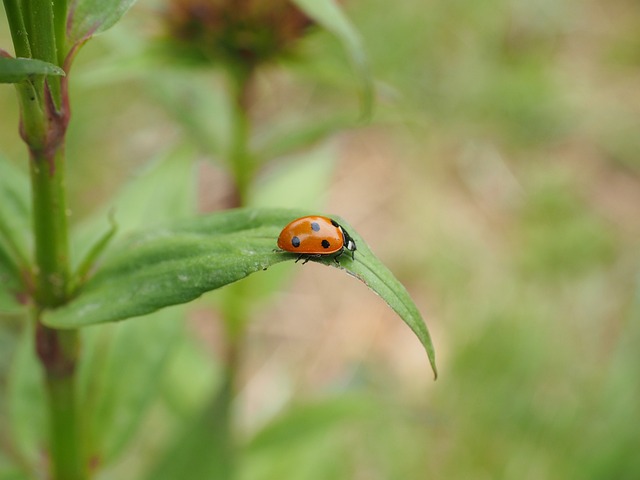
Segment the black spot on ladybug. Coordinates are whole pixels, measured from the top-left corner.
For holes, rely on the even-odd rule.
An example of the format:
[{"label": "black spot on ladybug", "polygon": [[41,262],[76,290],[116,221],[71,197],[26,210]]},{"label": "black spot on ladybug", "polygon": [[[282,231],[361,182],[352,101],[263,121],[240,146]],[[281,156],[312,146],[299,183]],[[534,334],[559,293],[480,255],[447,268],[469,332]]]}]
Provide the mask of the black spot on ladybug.
[{"label": "black spot on ladybug", "polygon": [[341,226],[335,221],[336,220],[331,219],[331,224],[335,227],[337,228]]},{"label": "black spot on ladybug", "polygon": [[318,232],[320,230],[320,226],[319,225],[317,222],[312,222],[311,225],[312,230],[316,232]]},{"label": "black spot on ladybug", "polygon": [[325,239],[323,239],[321,243],[322,247],[326,249],[330,247],[330,242]]},{"label": "black spot on ladybug", "polygon": [[295,236],[294,236],[291,241],[293,247],[297,248],[299,247],[301,242],[300,241],[299,237]]}]

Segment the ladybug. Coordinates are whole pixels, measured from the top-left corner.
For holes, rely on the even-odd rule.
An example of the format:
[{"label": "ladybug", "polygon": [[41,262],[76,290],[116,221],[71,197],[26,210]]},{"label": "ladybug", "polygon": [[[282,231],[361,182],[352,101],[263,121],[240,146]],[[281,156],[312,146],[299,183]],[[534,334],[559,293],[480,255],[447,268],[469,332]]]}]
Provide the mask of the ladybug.
[{"label": "ladybug", "polygon": [[295,262],[304,258],[303,264],[308,262],[313,257],[333,256],[334,260],[338,263],[338,258],[343,254],[345,249],[351,252],[353,260],[356,249],[356,244],[347,232],[333,219],[322,216],[306,216],[295,220],[284,227],[278,238],[277,245],[282,251],[300,254]]}]

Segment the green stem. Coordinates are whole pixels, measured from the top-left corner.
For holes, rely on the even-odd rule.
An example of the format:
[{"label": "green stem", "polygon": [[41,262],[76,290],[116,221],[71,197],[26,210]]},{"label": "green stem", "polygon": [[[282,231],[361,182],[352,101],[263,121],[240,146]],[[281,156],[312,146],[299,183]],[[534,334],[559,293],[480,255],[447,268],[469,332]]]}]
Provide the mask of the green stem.
[{"label": "green stem", "polygon": [[248,109],[248,96],[251,77],[251,72],[232,73],[230,82],[232,102],[232,128],[230,149],[228,155],[236,185],[237,205],[246,205],[248,193],[253,179],[254,171],[253,159],[249,150],[249,139],[250,125]]},{"label": "green stem", "polygon": [[75,395],[75,380],[74,376],[59,378],[47,377],[47,387],[50,403],[51,425],[51,455],[54,460],[53,467],[55,478],[69,480],[81,480],[88,477],[83,470],[83,458],[77,441],[79,424],[77,417],[77,409]]},{"label": "green stem", "polygon": [[[33,142],[39,146],[29,145],[34,237],[35,241],[35,301],[39,311],[65,304],[68,299],[70,281],[66,195],[64,177],[64,120],[53,113],[40,120],[46,133],[43,140]],[[75,399],[75,370],[78,354],[78,334],[76,330],[62,331],[47,328],[36,318],[36,349],[45,373],[49,405],[51,472],[53,480],[82,480],[87,478],[82,457],[77,405]],[[33,123],[34,130],[41,130],[37,125],[37,117],[27,120]],[[45,108],[51,113],[53,106],[49,105]]]},{"label": "green stem", "polygon": [[[232,480],[237,477],[236,448],[233,430],[233,403],[237,390],[237,380],[240,369],[247,325],[249,296],[246,283],[240,282],[229,286],[223,294],[222,305],[222,315],[224,324],[225,340],[224,376],[209,411],[216,417],[217,431],[215,440],[220,457],[218,461],[220,472],[224,472],[224,479]],[[237,195],[233,207],[246,206],[255,170],[255,164],[249,148],[250,128],[248,96],[252,77],[252,69],[239,69],[230,73],[230,85],[232,105],[232,127],[231,142],[228,157],[234,177]]]},{"label": "green stem", "polygon": [[67,211],[64,178],[64,156],[62,148],[58,148],[52,159],[46,154],[38,152],[33,152],[30,164],[35,242],[35,255],[37,271],[36,299],[39,306],[45,308],[58,306],[66,302],[69,279],[69,262],[67,230]]},{"label": "green stem", "polygon": [[[60,145],[52,155],[39,151],[31,152],[31,170],[36,270],[35,300],[40,310],[55,307],[67,302],[69,285],[69,269],[63,149]],[[49,405],[51,472],[52,480],[82,480],[88,478],[82,453],[77,404],[75,397],[76,367],[78,355],[78,332],[74,330],[64,331],[51,329],[41,324],[37,318],[36,348],[45,373]]]},{"label": "green stem", "polygon": [[54,480],[84,480],[88,478],[83,454],[79,440],[80,432],[80,425],[76,400],[76,381],[75,370],[77,358],[78,342],[78,334],[76,330],[65,331],[51,329],[43,325],[37,318],[36,329],[36,349],[41,362],[45,370],[45,378],[49,404],[51,475]]},{"label": "green stem", "polygon": [[[64,178],[64,143],[69,113],[66,91],[67,79],[36,77],[32,80],[16,85],[20,106],[21,117],[20,132],[29,149],[35,255],[33,271],[35,282],[33,294],[35,306],[35,339],[36,351],[44,370],[49,410],[50,436],[50,479],[55,480],[86,480],[88,474],[82,451],[78,408],[76,402],[76,368],[78,356],[78,332],[55,330],[42,325],[40,312],[62,305],[68,300],[70,287],[69,258],[66,194]],[[65,53],[65,30],[67,0],[3,0],[7,14],[17,55],[42,60],[62,67]]]}]

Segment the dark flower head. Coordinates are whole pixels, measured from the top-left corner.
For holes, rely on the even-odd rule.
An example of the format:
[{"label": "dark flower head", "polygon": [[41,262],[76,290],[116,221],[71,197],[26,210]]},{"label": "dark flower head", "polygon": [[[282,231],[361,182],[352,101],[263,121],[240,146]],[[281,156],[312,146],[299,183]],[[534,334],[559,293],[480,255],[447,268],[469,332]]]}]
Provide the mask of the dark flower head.
[{"label": "dark flower head", "polygon": [[280,56],[287,54],[313,23],[311,19],[289,0],[170,0],[165,16],[169,35],[175,44],[182,50],[186,49],[205,59],[230,64],[234,67],[253,68]]}]

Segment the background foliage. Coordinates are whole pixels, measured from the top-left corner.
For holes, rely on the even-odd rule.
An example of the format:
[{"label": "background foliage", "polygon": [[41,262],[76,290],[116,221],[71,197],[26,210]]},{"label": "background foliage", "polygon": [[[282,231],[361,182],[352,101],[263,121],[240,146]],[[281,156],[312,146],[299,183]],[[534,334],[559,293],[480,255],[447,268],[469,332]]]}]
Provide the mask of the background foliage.
[{"label": "background foliage", "polygon": [[[250,322],[234,407],[242,479],[545,478],[638,478],[640,339],[639,237],[640,233],[640,100],[638,93],[640,6],[631,0],[446,2],[361,0],[348,3],[348,14],[362,34],[376,82],[376,112],[371,124],[309,147],[317,132],[339,131],[358,109],[358,83],[337,40],[322,32],[307,37],[295,56],[260,72],[253,95],[254,142],[278,160],[260,171],[246,204],[321,209],[347,218],[404,283],[427,317],[439,356],[440,378],[434,384],[420,343],[386,306],[357,282],[319,265],[275,266],[233,288],[207,295],[192,306],[170,308],[150,317],[84,330],[80,394],[95,413],[87,425],[90,448],[105,453],[101,478],[173,478],[181,468],[210,472],[212,410],[206,407],[221,378],[225,346],[221,344],[220,319],[226,309],[248,308]],[[77,251],[108,228],[107,211],[114,206],[121,231],[158,225],[166,220],[227,207],[232,193],[221,153],[229,125],[222,82],[209,71],[178,66],[162,41],[161,4],[140,1],[118,26],[85,46],[76,63],[72,91],[73,117],[68,136],[68,181]],[[42,431],[38,368],[16,312],[1,314],[0,337],[0,478],[25,478],[21,464],[37,465]],[[15,92],[0,88],[0,153],[21,170],[24,153],[16,132]],[[306,147],[283,158],[288,142]],[[104,208],[100,226],[89,214]],[[312,117],[314,130],[295,129]],[[2,44],[9,44],[8,31],[1,26]],[[248,290],[256,302],[242,302]]]}]

